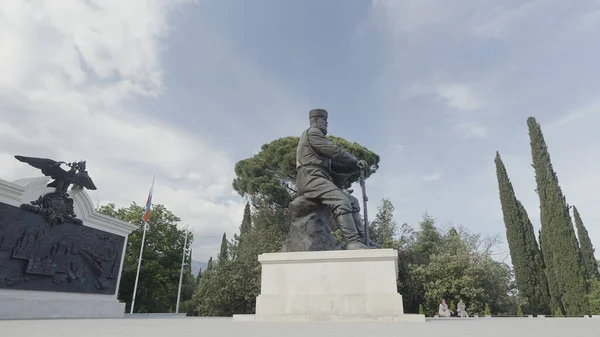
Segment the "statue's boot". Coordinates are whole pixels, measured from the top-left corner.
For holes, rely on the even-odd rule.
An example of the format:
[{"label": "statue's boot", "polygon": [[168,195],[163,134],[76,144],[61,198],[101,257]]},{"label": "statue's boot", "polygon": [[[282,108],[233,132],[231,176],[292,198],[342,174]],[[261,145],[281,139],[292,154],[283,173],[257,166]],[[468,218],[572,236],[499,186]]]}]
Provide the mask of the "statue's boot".
[{"label": "statue's boot", "polygon": [[366,237],[365,226],[362,218],[359,211],[354,213],[352,213],[354,221],[356,226],[357,232],[361,242],[367,246],[372,249],[378,248],[382,247],[378,244],[374,242],[369,239],[369,240],[368,244],[366,241]]},{"label": "statue's boot", "polygon": [[369,249],[369,247],[365,246],[361,241],[356,228],[353,217],[351,213],[346,213],[344,214],[337,215],[335,219],[338,223],[341,230],[343,237],[347,240],[346,250]]}]

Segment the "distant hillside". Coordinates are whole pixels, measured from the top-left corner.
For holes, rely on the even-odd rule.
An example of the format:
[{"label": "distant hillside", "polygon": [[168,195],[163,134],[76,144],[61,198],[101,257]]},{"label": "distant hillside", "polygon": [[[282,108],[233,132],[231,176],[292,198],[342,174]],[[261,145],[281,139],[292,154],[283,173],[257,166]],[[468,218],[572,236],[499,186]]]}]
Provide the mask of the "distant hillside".
[{"label": "distant hillside", "polygon": [[192,258],[191,264],[192,272],[194,276],[197,276],[198,272],[200,269],[205,270],[207,266],[207,262],[205,262],[194,260]]}]

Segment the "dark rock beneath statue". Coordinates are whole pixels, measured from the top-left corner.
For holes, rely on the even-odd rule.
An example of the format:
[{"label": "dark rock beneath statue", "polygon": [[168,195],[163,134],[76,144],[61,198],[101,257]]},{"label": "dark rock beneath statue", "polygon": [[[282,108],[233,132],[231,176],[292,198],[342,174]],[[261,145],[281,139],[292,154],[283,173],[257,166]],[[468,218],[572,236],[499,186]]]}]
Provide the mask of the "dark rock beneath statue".
[{"label": "dark rock beneath statue", "polygon": [[329,208],[311,201],[302,196],[299,196],[289,204],[288,209],[291,221],[289,231],[281,252],[317,251],[336,250],[341,250],[341,245],[331,233],[331,227],[329,221],[331,214]]}]

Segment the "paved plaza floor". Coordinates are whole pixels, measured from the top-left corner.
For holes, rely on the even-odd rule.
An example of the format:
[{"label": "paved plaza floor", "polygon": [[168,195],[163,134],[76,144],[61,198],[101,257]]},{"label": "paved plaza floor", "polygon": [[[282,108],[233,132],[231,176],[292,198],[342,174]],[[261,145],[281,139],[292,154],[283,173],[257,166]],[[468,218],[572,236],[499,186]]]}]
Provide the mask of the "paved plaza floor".
[{"label": "paved plaza floor", "polygon": [[390,336],[429,337],[452,336],[468,337],[472,336],[483,337],[491,337],[495,336],[510,337],[528,336],[559,337],[600,336],[600,318],[495,318],[445,319],[429,320],[425,323],[278,323],[236,322],[227,318],[168,318],[132,319],[60,320],[42,320],[0,321],[0,336],[5,337],[119,337],[132,337],[139,336],[148,337],[195,336],[210,337],[215,336],[232,337],[253,336],[288,337],[313,337]]}]

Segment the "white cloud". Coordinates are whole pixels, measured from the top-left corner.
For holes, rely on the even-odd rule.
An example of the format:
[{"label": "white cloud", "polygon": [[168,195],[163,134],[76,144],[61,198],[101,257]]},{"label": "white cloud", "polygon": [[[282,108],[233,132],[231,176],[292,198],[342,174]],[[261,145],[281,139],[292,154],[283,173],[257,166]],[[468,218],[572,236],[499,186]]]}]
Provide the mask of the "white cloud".
[{"label": "white cloud", "polygon": [[556,5],[546,1],[531,1],[509,4],[506,7],[492,6],[486,11],[482,11],[475,15],[470,23],[470,27],[472,30],[472,34],[479,37],[506,40],[510,39],[514,34],[518,34],[521,30],[529,28],[524,26],[528,24],[528,19],[533,11],[539,10],[543,10],[544,5]]},{"label": "white cloud", "polygon": [[[233,177],[233,160],[225,153],[213,148],[198,136],[157,121],[135,107],[135,98],[141,96],[158,97],[164,90],[161,53],[165,47],[162,39],[169,33],[168,17],[171,10],[187,1],[136,0],[81,1],[0,1],[4,13],[0,18],[0,136],[1,179],[8,180],[40,175],[38,171],[16,161],[12,156],[16,154],[45,157],[67,161],[86,159],[90,174],[100,190],[91,193],[93,201],[98,197],[102,203],[115,202],[123,207],[135,200],[139,205],[145,202],[153,174],[157,176],[153,202],[164,204],[193,228],[196,235],[220,236],[224,230],[230,234],[237,230],[243,211],[243,202],[222,200],[237,200],[230,188]],[[194,256],[204,260],[214,251],[195,244]]]},{"label": "white cloud", "polygon": [[584,14],[581,20],[577,26],[577,28],[581,29],[585,31],[589,31],[591,30],[592,32],[596,31],[597,33],[597,27],[600,26],[600,9],[597,9]]},{"label": "white cloud", "polygon": [[[452,4],[447,1],[441,0],[372,0],[372,13],[384,26],[386,30],[394,35],[413,34],[421,34],[421,38],[434,38],[437,33],[452,33],[454,38],[461,39],[468,37],[501,40],[505,42],[515,42],[513,39],[525,30],[529,33],[547,32],[548,28],[554,30],[563,29],[559,26],[550,27],[548,18],[552,18],[556,22],[571,23],[573,18],[565,14],[574,8],[573,4],[557,0],[534,0],[530,1],[508,0],[500,2],[492,0],[464,0],[457,4]],[[593,12],[585,14],[585,22],[581,23],[586,26],[596,25],[599,17]],[[598,7],[594,0],[582,0],[575,6]],[[578,23],[580,18],[575,18]]]},{"label": "white cloud", "polygon": [[475,139],[482,139],[487,137],[488,133],[486,127],[476,123],[472,122],[465,122],[456,124],[453,128],[454,133],[464,138]]},{"label": "white cloud", "polygon": [[401,91],[400,97],[405,100],[413,98],[434,97],[441,99],[445,106],[453,110],[460,112],[468,113],[481,110],[485,107],[485,102],[484,97],[477,85],[472,83],[465,83],[455,82],[427,84],[420,82],[411,85]]},{"label": "white cloud", "polygon": [[[421,32],[427,28],[443,26],[443,25],[459,23],[463,19],[468,16],[469,12],[464,10],[464,5],[460,6],[448,6],[446,1],[442,0],[373,0],[373,8],[376,15],[383,15],[382,19],[386,20],[389,27],[394,34],[410,33]],[[479,1],[481,7],[484,1]]]},{"label": "white cloud", "polygon": [[490,115],[486,108],[486,103],[483,94],[477,85],[469,83],[460,83],[456,82],[433,85],[417,84],[412,85],[403,92],[402,97],[405,99],[418,98],[422,100],[442,101],[444,107],[441,114],[448,116],[454,134],[462,138],[471,138],[482,139],[487,137],[488,133],[487,127],[483,123],[484,118]]},{"label": "white cloud", "polygon": [[440,180],[442,176],[441,173],[432,173],[434,174],[430,174],[423,177],[423,181],[424,180],[428,182]]},{"label": "white cloud", "polygon": [[574,109],[565,114],[552,122],[548,123],[547,128],[554,128],[562,126],[567,124],[572,123],[585,118],[588,117],[600,116],[600,102],[593,102],[595,103],[588,104],[580,108]]},{"label": "white cloud", "polygon": [[454,84],[449,84],[439,85],[437,89],[437,94],[444,99],[447,106],[463,111],[474,111],[482,108],[483,104],[482,100],[474,91],[473,87],[465,84],[456,83]]}]

